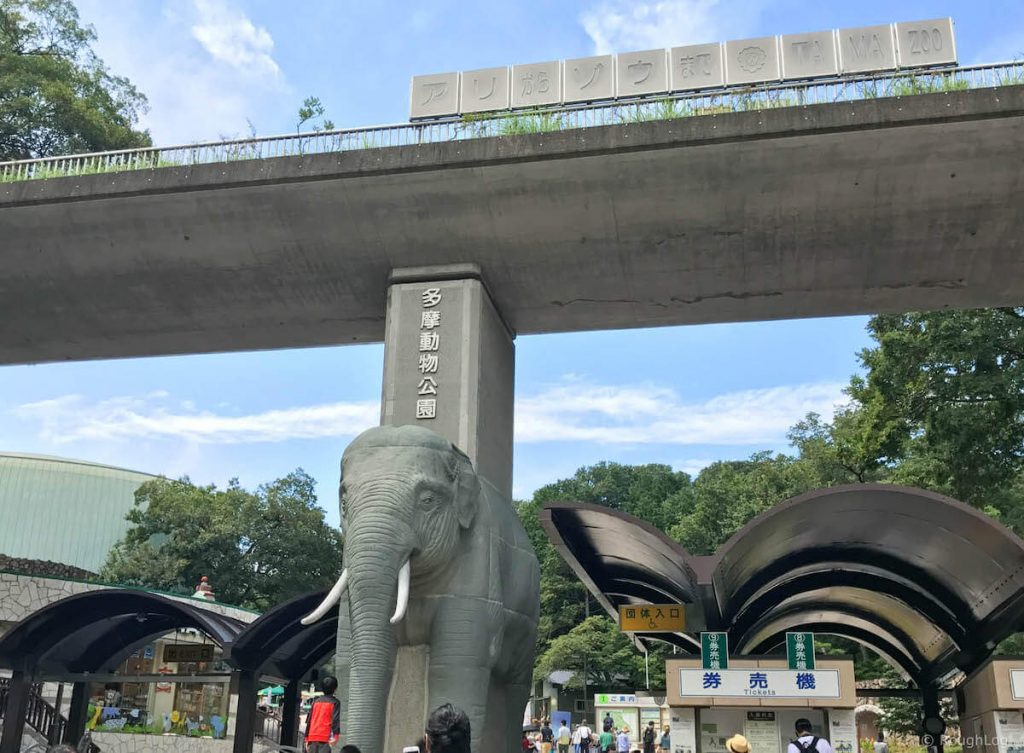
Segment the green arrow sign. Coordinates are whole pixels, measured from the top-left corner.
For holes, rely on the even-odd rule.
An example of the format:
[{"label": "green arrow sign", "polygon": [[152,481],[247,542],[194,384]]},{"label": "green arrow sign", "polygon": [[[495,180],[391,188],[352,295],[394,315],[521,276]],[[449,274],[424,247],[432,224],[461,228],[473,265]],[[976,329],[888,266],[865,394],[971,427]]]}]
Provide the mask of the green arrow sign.
[{"label": "green arrow sign", "polygon": [[788,632],[786,636],[788,665],[790,670],[815,670],[814,645],[814,633]]},{"label": "green arrow sign", "polygon": [[712,669],[716,670],[728,668],[728,637],[726,632],[702,632],[701,637],[701,645],[702,665],[703,669]]}]

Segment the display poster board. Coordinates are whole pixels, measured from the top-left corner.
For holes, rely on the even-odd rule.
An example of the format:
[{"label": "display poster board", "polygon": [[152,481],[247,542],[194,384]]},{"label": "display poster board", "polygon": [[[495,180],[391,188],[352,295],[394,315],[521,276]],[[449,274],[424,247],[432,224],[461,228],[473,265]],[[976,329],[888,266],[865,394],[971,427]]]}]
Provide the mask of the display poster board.
[{"label": "display poster board", "polygon": [[855,711],[850,709],[833,709],[828,711],[829,723],[829,740],[835,753],[854,753],[858,750]]},{"label": "display poster board", "polygon": [[594,721],[592,727],[596,734],[600,734],[603,728],[603,723],[606,713],[611,715],[614,722],[615,729],[625,728],[629,730],[630,740],[638,740],[639,714],[637,708],[607,708],[597,707]]},{"label": "display poster board", "polygon": [[751,750],[757,753],[780,753],[780,739],[778,722],[774,711],[753,710],[746,712],[744,724],[744,734],[751,746]]},{"label": "display poster board", "polygon": [[716,722],[706,722],[702,721],[700,725],[700,747],[701,753],[728,753],[724,743],[733,734],[722,725]]},{"label": "display poster board", "polygon": [[1021,711],[996,711],[995,716],[997,729],[996,734],[999,753],[1024,753],[1024,716]]},{"label": "display poster board", "polygon": [[672,746],[672,753],[696,753],[696,733],[695,712],[694,708],[671,708],[670,713],[670,735]]},{"label": "display poster board", "polygon": [[662,734],[661,711],[660,707],[654,706],[649,707],[640,707],[640,728],[637,732],[637,737],[642,737],[642,731],[647,727],[649,722],[653,721],[655,724],[658,740]]}]

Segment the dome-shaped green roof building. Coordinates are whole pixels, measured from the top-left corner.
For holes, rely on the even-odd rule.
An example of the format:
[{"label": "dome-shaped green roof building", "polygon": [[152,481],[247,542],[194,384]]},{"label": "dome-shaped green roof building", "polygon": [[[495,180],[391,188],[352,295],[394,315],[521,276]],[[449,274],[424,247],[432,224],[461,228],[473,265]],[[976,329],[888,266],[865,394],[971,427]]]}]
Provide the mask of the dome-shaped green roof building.
[{"label": "dome-shaped green roof building", "polygon": [[133,507],[135,490],[143,483],[156,477],[151,475],[84,461],[45,456],[0,452],[0,554],[18,558],[53,561],[95,572],[101,568],[111,547],[122,538],[129,527],[124,515]]}]

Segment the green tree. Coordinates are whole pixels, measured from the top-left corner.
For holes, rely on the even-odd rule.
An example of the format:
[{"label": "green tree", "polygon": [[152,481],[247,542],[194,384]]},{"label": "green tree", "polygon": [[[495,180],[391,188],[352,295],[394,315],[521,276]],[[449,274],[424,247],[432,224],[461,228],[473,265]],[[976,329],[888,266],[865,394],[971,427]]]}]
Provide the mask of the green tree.
[{"label": "green tree", "polygon": [[[627,636],[620,632],[615,622],[605,616],[592,616],[553,640],[545,652],[540,655],[535,665],[535,680],[539,680],[556,670],[570,670],[575,674],[565,685],[578,689],[583,687],[585,671],[587,687],[605,690],[620,688],[636,689],[644,687],[645,679],[644,657],[635,648]],[[664,656],[656,657],[652,654],[650,661],[652,687],[664,687]]]},{"label": "green tree", "polygon": [[534,501],[542,504],[555,501],[572,501],[603,505],[638,517],[665,531],[676,520],[680,511],[677,506],[684,503],[685,493],[692,483],[689,476],[666,465],[652,464],[632,466],[609,462],[603,462],[592,466],[580,468],[572,478],[561,480],[538,489],[534,495]]},{"label": "green tree", "polygon": [[574,626],[583,621],[586,612],[589,595],[586,589],[548,540],[540,524],[539,516],[541,505],[538,501],[518,502],[516,509],[537,555],[540,566],[540,615],[538,627],[537,646],[538,656],[547,650],[551,640],[566,633]]},{"label": "green tree", "polygon": [[890,480],[937,489],[981,508],[993,501],[1024,470],[1024,307],[977,310],[945,311],[877,316],[870,320],[869,329],[878,346],[862,351],[860,358],[868,374],[852,379],[849,392],[861,409],[871,412],[874,426],[891,437],[886,453],[898,460]]},{"label": "green tree", "polygon": [[[915,736],[921,733],[921,723],[923,716],[923,705],[920,697],[886,697],[879,699],[878,703],[883,712],[880,722],[881,728],[890,733],[911,736]],[[955,728],[959,726],[959,719],[952,698],[942,698],[940,702],[940,714],[948,727]],[[884,676],[888,688],[906,688],[907,684],[894,669],[887,667]]]},{"label": "green tree", "polygon": [[542,655],[553,640],[583,622],[592,606],[588,592],[548,540],[540,525],[539,514],[543,505],[550,502],[582,502],[602,505],[629,513],[663,528],[679,517],[679,512],[671,508],[670,500],[679,497],[690,485],[689,475],[658,464],[632,466],[615,463],[600,463],[593,466],[580,468],[571,478],[557,481],[537,490],[531,501],[517,503],[517,510],[537,553],[541,571],[541,592],[537,652]]},{"label": "green tree", "polygon": [[693,484],[690,501],[676,505],[683,513],[670,531],[671,535],[693,554],[704,555],[711,554],[750,519],[789,498],[822,486],[813,464],[785,455],[761,452],[744,461],[723,461],[714,463],[702,470]]},{"label": "green tree", "polygon": [[146,100],[127,79],[111,74],[90,47],[97,37],[92,27],[81,25],[76,9],[71,0],[0,0],[0,161],[73,153],[148,146],[151,142],[148,132],[135,130],[138,113],[145,108]]},{"label": "green tree", "polygon": [[261,610],[301,593],[331,585],[341,572],[341,535],[326,524],[323,510],[317,506],[313,479],[300,469],[251,493],[233,482],[224,491],[212,486],[195,486],[186,479],[175,480],[159,479],[145,483],[137,490],[135,507],[126,516],[133,526],[111,551],[100,577],[108,581],[188,594],[203,575],[209,576],[219,600]]},{"label": "green tree", "polygon": [[800,460],[813,467],[813,472],[824,486],[852,483],[864,483],[883,479],[889,470],[888,464],[898,448],[898,442],[893,442],[893,435],[877,431],[877,424],[869,408],[856,404],[852,404],[835,412],[832,422],[824,422],[819,414],[811,413],[791,428],[786,436],[798,451]]}]

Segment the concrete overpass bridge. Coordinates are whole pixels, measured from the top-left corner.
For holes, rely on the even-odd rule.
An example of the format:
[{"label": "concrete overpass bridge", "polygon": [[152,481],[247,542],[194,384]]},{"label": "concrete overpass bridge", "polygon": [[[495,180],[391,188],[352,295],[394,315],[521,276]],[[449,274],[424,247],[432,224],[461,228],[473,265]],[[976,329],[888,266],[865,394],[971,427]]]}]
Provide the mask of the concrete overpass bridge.
[{"label": "concrete overpass bridge", "polygon": [[[976,81],[954,72],[945,91],[892,97],[846,96],[846,84],[817,84],[735,95],[731,113],[715,103],[698,110],[692,98],[654,105],[705,115],[654,120],[599,117],[600,107],[567,113],[552,132],[520,116],[505,132],[534,129],[542,132],[490,137],[484,124],[446,123],[365,131],[352,150],[274,157],[275,140],[227,145],[211,164],[149,167],[189,160],[158,150],[55,160],[39,168],[0,164],[0,168],[0,364],[371,342],[384,339],[388,274],[395,268],[477,264],[500,315],[514,333],[539,333],[1022,303],[1024,289],[1024,85],[1024,66],[989,68],[984,88],[957,90]],[[309,151],[328,135],[306,137]],[[54,172],[72,177],[20,180]]]}]

